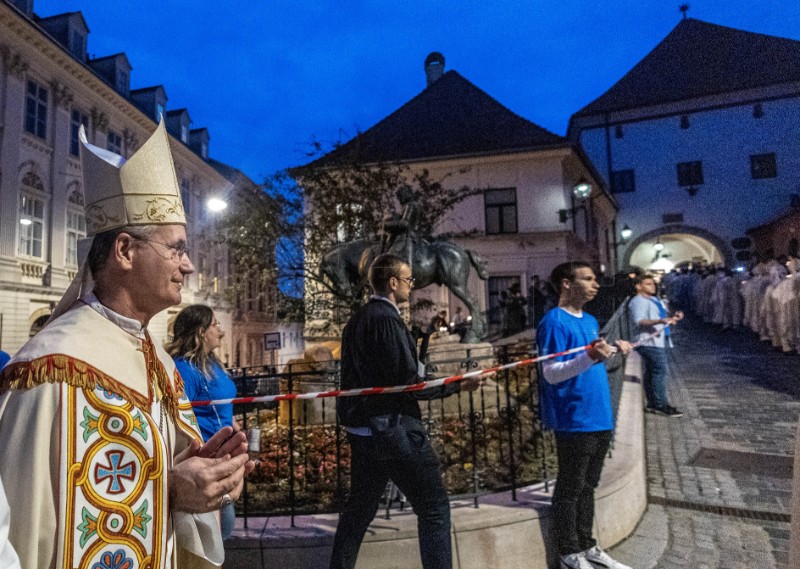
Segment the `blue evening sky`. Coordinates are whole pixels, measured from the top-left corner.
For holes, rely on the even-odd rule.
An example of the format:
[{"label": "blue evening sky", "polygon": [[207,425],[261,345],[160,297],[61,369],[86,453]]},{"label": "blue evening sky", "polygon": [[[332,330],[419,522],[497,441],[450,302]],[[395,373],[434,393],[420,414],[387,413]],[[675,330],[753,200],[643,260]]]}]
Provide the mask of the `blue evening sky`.
[{"label": "blue evening sky", "polygon": [[[194,128],[208,127],[211,135],[210,156],[237,167],[257,181],[279,169],[304,163],[310,140],[328,143],[347,139],[375,124],[425,88],[424,59],[432,50],[444,53],[447,70],[453,69],[518,114],[558,134],[565,134],[569,116],[604,92],[670,32],[679,21],[678,0],[500,0],[493,2],[426,0],[254,0],[241,2],[198,0],[34,0],[34,10],[41,16],[81,10],[91,31],[88,42],[89,54],[97,57],[125,51],[132,65],[132,88],[163,84],[169,97],[168,109],[188,108]],[[689,16],[725,26],[800,40],[800,2],[785,0],[690,0]]]}]

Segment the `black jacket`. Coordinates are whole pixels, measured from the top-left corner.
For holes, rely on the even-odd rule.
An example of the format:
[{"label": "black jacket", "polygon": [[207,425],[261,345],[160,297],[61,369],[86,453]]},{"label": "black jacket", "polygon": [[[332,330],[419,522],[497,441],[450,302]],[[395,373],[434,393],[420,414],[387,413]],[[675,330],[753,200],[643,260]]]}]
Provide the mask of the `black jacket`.
[{"label": "black jacket", "polygon": [[[341,388],[346,389],[414,384],[424,380],[418,373],[416,342],[394,306],[390,302],[376,299],[372,299],[355,313],[345,327],[342,339],[341,372],[342,377]],[[369,418],[374,416],[395,413],[422,418],[417,399],[429,399],[447,396],[460,390],[460,385],[456,383],[447,386],[411,393],[346,397],[337,398],[340,422],[345,426],[364,427],[369,425]]]}]

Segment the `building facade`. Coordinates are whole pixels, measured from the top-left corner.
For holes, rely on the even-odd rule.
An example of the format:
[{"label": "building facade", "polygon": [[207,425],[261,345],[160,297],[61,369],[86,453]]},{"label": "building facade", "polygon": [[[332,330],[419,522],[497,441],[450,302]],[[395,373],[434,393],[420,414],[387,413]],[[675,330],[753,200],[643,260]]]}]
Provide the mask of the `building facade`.
[{"label": "building facade", "polygon": [[[501,317],[500,296],[517,283],[525,296],[534,274],[546,278],[557,263],[580,258],[594,263],[601,272],[610,269],[614,261],[613,230],[617,206],[579,147],[515,114],[455,71],[444,71],[444,57],[434,51],[425,61],[427,88],[392,114],[321,159],[316,165],[322,166],[339,155],[355,154],[361,163],[402,163],[411,173],[428,171],[432,180],[444,180],[449,187],[466,187],[477,193],[456,204],[441,220],[433,232],[477,253],[485,261],[489,279],[481,281],[473,269],[468,288],[492,324]],[[411,315],[421,325],[435,311],[445,309],[451,316],[462,303],[444,287],[430,286],[413,294],[431,299],[436,306],[428,313]],[[578,186],[590,195],[581,200],[574,195]]]},{"label": "building facade", "polygon": [[[186,212],[191,258],[197,269],[183,289],[183,305],[202,303],[212,306],[227,334],[218,353],[222,361],[232,363],[237,340],[233,324],[233,313],[222,296],[228,281],[228,252],[213,240],[215,219],[205,206],[208,198],[228,196],[235,186],[210,163],[208,154],[209,134],[206,128],[192,129],[187,109],[167,110],[167,96],[163,86],[130,90],[131,65],[124,53],[92,59],[87,56],[88,28],[79,11],[45,18],[34,14],[32,1],[0,1],[0,347],[13,354],[42,326],[78,270],[78,243],[85,235],[78,129],[83,124],[90,143],[128,157],[154,132],[159,119],[167,123],[177,175]],[[155,341],[166,342],[179,305],[156,316],[149,327]],[[263,352],[263,343],[260,350],[251,350],[255,361]]]},{"label": "building facade", "polygon": [[730,266],[746,264],[752,252],[744,238],[748,229],[763,224],[787,210],[800,189],[800,41],[769,36],[724,27],[686,18],[641,61],[605,93],[571,117],[568,137],[584,149],[619,203],[618,228],[630,228],[632,237],[619,245],[621,264],[668,270],[675,264],[695,262]]}]

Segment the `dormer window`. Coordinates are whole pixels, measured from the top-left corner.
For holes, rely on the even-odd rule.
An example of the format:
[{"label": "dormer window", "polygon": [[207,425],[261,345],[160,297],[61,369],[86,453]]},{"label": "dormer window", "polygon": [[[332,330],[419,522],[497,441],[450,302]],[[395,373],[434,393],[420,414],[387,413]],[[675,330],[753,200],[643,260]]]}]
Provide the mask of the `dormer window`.
[{"label": "dormer window", "polygon": [[188,139],[188,128],[186,124],[181,124],[181,132],[180,137],[182,142],[187,143]]},{"label": "dormer window", "polygon": [[157,103],[156,104],[156,109],[155,118],[156,122],[160,122],[163,116],[164,116],[165,108],[163,104]]},{"label": "dormer window", "polygon": [[116,75],[116,90],[120,93],[126,96],[129,94],[129,88],[130,82],[129,73],[123,69],[118,69]]},{"label": "dormer window", "polygon": [[86,36],[79,31],[73,29],[70,34],[69,49],[73,56],[82,61],[85,59],[86,47]]}]

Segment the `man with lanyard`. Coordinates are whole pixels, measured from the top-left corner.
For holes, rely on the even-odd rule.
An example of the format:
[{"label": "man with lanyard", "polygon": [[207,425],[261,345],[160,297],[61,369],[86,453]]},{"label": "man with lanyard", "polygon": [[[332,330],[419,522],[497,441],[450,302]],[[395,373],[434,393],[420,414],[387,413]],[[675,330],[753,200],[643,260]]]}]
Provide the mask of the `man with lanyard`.
[{"label": "man with lanyard", "polygon": [[[448,498],[439,469],[439,463],[421,419],[418,400],[445,397],[461,390],[476,390],[481,384],[481,378],[471,378],[461,382],[420,392],[337,398],[339,419],[346,429],[351,449],[351,486],[348,500],[343,509],[336,532],[330,564],[330,569],[353,569],[364,536],[377,511],[381,497],[390,478],[409,500],[417,516],[421,558],[424,569],[452,569],[450,512]],[[374,259],[369,270],[369,281],[374,293],[369,302],[355,313],[345,327],[342,338],[341,389],[347,389],[416,384],[424,379],[424,369],[417,357],[416,342],[404,322],[397,305],[408,301],[414,281],[410,267],[403,258],[385,252]]]},{"label": "man with lanyard", "polygon": [[247,457],[246,436],[226,427],[204,445],[189,401],[184,397],[182,381],[171,358],[151,340],[147,326],[154,315],[180,302],[184,282],[195,269],[188,256],[184,212],[164,122],[129,160],[88,143],[81,126],[81,157],[90,247],[87,258],[45,327],[19,350],[0,375],[0,476],[10,504],[9,539],[25,568],[84,569],[104,567],[194,568],[207,569],[220,566],[225,558],[216,510],[240,496],[244,477],[255,465]]},{"label": "man with lanyard", "polygon": [[[644,373],[643,384],[647,403],[646,412],[676,418],[684,414],[668,403],[666,388],[666,378],[667,366],[666,347],[672,347],[669,325],[674,325],[683,318],[683,313],[679,310],[671,318],[656,293],[657,288],[653,275],[643,274],[635,278],[635,287],[637,294],[628,302],[633,342],[643,342],[635,349],[643,360]],[[662,329],[663,333],[648,337]]]},{"label": "man with lanyard", "polygon": [[[578,261],[561,264],[553,270],[550,279],[559,294],[558,306],[546,313],[539,324],[536,338],[540,355],[548,355],[591,345],[587,350],[545,361],[542,367],[544,381],[540,381],[542,419],[544,427],[555,431],[559,470],[552,502],[553,518],[561,569],[631,569],[612,558],[598,546],[592,535],[594,516],[594,492],[597,487],[614,428],[607,374],[603,362],[617,350],[599,337],[599,327],[596,319],[583,311],[583,306],[596,296],[599,286],[592,268],[586,263]],[[631,347],[627,342],[620,340],[615,343],[620,351],[627,353]]]}]

